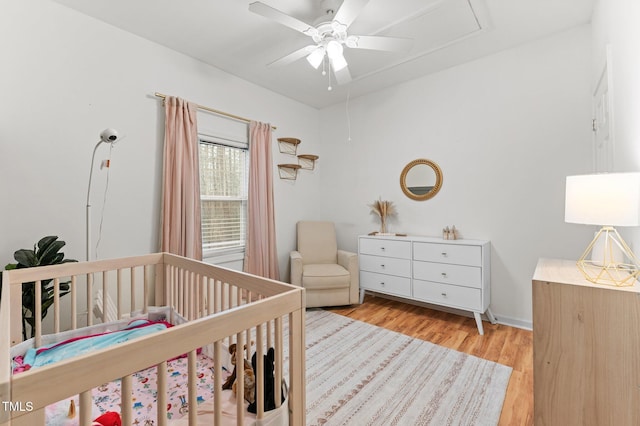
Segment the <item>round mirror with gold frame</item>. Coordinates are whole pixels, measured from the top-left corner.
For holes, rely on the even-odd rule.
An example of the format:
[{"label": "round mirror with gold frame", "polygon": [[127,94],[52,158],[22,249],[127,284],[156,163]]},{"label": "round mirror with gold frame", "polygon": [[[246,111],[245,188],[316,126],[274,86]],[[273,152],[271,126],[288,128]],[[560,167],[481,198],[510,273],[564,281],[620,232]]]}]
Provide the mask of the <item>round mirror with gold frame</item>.
[{"label": "round mirror with gold frame", "polygon": [[441,188],[443,179],[442,172],[439,166],[431,160],[425,159],[416,159],[407,164],[402,171],[400,178],[400,185],[405,195],[414,200],[422,201],[430,199],[438,193]]}]

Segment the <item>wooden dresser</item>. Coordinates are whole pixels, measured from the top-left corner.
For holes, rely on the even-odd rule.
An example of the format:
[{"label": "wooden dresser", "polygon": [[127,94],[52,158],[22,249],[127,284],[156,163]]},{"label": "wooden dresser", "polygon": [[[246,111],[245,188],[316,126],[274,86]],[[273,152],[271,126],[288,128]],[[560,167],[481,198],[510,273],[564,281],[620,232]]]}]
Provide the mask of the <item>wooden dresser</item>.
[{"label": "wooden dresser", "polygon": [[575,261],[539,259],[533,279],[534,421],[536,425],[640,425],[640,287],[618,287],[594,284],[587,281],[577,267]]},{"label": "wooden dresser", "polygon": [[405,237],[383,236],[360,236],[358,245],[360,274],[360,297],[362,302],[365,290],[399,297],[473,312],[479,332],[483,334],[481,315],[486,312],[491,322],[496,322],[489,309],[490,297],[490,245],[489,241],[471,240],[445,240],[437,238],[410,236]]}]

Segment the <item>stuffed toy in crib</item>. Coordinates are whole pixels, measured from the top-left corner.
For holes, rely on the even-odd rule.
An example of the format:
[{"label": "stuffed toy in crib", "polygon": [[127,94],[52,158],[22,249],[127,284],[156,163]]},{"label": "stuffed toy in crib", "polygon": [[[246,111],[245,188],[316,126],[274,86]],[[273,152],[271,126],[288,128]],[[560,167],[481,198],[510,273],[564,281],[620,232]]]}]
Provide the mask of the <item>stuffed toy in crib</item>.
[{"label": "stuffed toy in crib", "polygon": [[[276,409],[275,400],[275,390],[274,383],[275,385],[274,367],[275,353],[274,348],[269,348],[266,355],[263,355],[264,363],[263,369],[264,373],[263,381],[264,387],[264,412]],[[249,404],[248,411],[252,413],[257,413],[257,401]],[[255,371],[257,371],[256,353],[254,353],[251,363]],[[282,395],[282,403],[285,400],[284,395]]]},{"label": "stuffed toy in crib", "polygon": [[[244,364],[243,373],[244,371],[244,397],[247,402],[253,403],[255,399],[255,377],[254,370],[248,360],[243,358]],[[234,366],[232,373],[222,386],[222,389],[232,389],[234,394],[236,394],[236,378],[237,374],[236,357],[236,343],[229,345],[229,351],[231,355],[231,361]]]}]

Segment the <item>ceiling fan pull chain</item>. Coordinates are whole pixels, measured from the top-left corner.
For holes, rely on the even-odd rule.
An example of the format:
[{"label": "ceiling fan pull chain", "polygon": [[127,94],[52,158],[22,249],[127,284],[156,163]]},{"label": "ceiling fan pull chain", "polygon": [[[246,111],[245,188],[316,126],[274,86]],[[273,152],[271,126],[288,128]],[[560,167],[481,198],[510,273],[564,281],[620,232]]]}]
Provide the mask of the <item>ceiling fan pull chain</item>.
[{"label": "ceiling fan pull chain", "polygon": [[331,86],[332,81],[331,76],[331,72],[328,73],[329,80],[328,91],[331,91],[332,89],[332,84]]}]

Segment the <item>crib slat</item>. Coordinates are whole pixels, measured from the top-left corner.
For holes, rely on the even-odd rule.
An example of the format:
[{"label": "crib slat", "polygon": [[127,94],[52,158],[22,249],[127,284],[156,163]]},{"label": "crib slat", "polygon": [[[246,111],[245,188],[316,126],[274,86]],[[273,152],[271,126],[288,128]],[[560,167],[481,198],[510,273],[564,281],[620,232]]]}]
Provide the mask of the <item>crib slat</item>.
[{"label": "crib slat", "polygon": [[[149,299],[148,301],[149,293],[149,289],[151,285],[150,278],[151,275],[149,271],[151,267],[150,265],[145,265],[143,272],[143,312],[146,313],[148,312]],[[166,293],[165,296],[166,299]]]},{"label": "crib slat", "polygon": [[74,274],[71,278],[70,290],[71,294],[71,328],[76,330],[77,326],[77,296],[76,289],[77,279]]},{"label": "crib slat", "polygon": [[[134,267],[130,267],[130,298],[129,309],[130,313],[134,312],[135,311],[136,303],[136,270]],[[142,313],[146,313],[146,310],[145,312]]]},{"label": "crib slat", "polygon": [[261,324],[256,327],[256,370],[255,374],[256,378],[256,389],[255,393],[256,403],[256,410],[257,408],[256,417],[261,420],[264,416],[264,395],[265,391],[264,386],[264,380],[258,379],[264,377],[263,338],[263,325]]},{"label": "crib slat", "polygon": [[289,372],[290,378],[289,395],[290,413],[291,411],[290,424],[304,425],[305,416],[306,399],[305,390],[305,341],[304,306],[302,310],[297,310],[289,314]]},{"label": "crib slat", "polygon": [[54,310],[54,332],[59,334],[60,330],[60,282],[59,278],[54,278],[54,300],[53,304]]},{"label": "crib slat", "polygon": [[283,334],[282,317],[278,317],[274,320],[275,346],[275,363],[274,367],[275,387],[274,393],[275,397],[275,407],[280,408],[282,401],[283,365],[283,339],[282,332]]},{"label": "crib slat", "polygon": [[123,305],[122,298],[122,269],[118,269],[117,272],[117,317],[116,319],[118,320],[122,318],[122,303]]},{"label": "crib slat", "polygon": [[167,363],[166,361],[157,365],[157,421],[159,426],[166,426],[167,422]]},{"label": "crib slat", "polygon": [[221,311],[222,309],[222,284],[219,280],[215,279],[214,296],[215,300],[214,307],[214,312],[217,313]]},{"label": "crib slat", "polygon": [[212,304],[213,302],[212,298],[213,296],[212,283],[213,285],[213,279],[209,277],[205,277],[204,293],[205,295],[205,303],[204,301],[206,315],[211,315],[213,312]]},{"label": "crib slat", "polygon": [[189,424],[196,424],[197,416],[197,354],[196,350],[188,352],[188,393],[189,415]]},{"label": "crib slat", "polygon": [[[171,289],[171,276],[172,278],[171,269],[172,267],[169,265],[165,265],[164,270],[163,296],[163,301],[166,306],[173,307],[173,299]],[[173,309],[171,309],[170,318],[170,323],[175,323],[174,320]]]},{"label": "crib slat", "polygon": [[183,285],[184,281],[184,270],[181,269],[177,271],[178,277],[175,284],[176,285],[177,297],[178,304],[177,309],[179,314],[183,315],[185,314],[184,303],[184,289]]},{"label": "crib slat", "polygon": [[198,305],[199,313],[199,317],[208,315],[206,308],[206,290],[208,279],[206,276],[202,276],[198,283],[199,289],[199,307]]},{"label": "crib slat", "polygon": [[243,348],[244,344],[243,333],[239,332],[236,337],[237,344],[235,356],[236,356],[236,410],[237,420],[236,424],[240,426],[244,424],[244,405],[243,401],[244,389],[244,352]]},{"label": "crib slat", "polygon": [[214,343],[214,369],[213,373],[214,385],[214,391],[213,395],[214,399],[214,425],[221,425],[221,410],[222,394],[221,390],[222,386],[222,364],[221,360],[222,348],[222,344],[219,340]]},{"label": "crib slat", "polygon": [[200,293],[202,277],[199,273],[195,273],[195,278],[193,283],[194,287],[193,289],[194,299],[194,318],[196,319],[202,317],[202,311],[200,307]]},{"label": "crib slat", "polygon": [[31,312],[34,316],[35,338],[36,347],[39,347],[41,344],[41,319],[42,307],[41,303],[42,297],[42,290],[41,281],[39,280],[35,282],[35,297],[34,302],[35,308],[35,312]]},{"label": "crib slat", "polygon": [[128,425],[132,424],[133,420],[132,407],[132,378],[131,374],[121,378],[121,405],[122,425]]},{"label": "crib slat", "polygon": [[[108,297],[107,283],[108,281],[108,271],[103,271],[102,278],[102,323],[106,323],[108,321],[107,317],[108,311],[108,303],[107,305]],[[90,307],[88,311],[91,311]]]},{"label": "crib slat", "polygon": [[267,348],[271,347],[273,346],[272,329],[272,322],[270,319],[267,323],[267,331],[266,329],[267,335]]},{"label": "crib slat", "polygon": [[79,394],[79,400],[79,425],[92,425],[92,394],[91,390],[83,392]]},{"label": "crib slat", "polygon": [[94,278],[92,273],[87,274],[87,289],[86,296],[87,318],[87,326],[93,325],[93,317],[91,311],[93,292],[93,278]]}]

